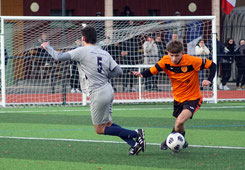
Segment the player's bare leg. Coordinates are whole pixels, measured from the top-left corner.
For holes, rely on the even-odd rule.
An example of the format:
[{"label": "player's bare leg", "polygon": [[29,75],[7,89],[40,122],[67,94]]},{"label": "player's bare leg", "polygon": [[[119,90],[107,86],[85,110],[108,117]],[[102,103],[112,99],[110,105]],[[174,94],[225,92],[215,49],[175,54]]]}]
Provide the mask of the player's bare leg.
[{"label": "player's bare leg", "polygon": [[[172,132],[178,132],[182,134],[184,137],[185,135],[185,130],[184,125],[187,120],[191,118],[192,114],[188,109],[184,109],[180,114],[175,120],[175,125]],[[168,148],[166,143],[166,139],[163,143],[162,141],[160,148],[163,150],[167,150]],[[183,147],[185,148],[188,147],[188,144],[186,140],[185,143]]]},{"label": "player's bare leg", "polygon": [[[186,109],[185,108],[177,118],[176,118],[174,130],[175,131],[181,133],[185,138],[185,130],[184,125],[186,121],[192,117],[192,112],[190,110]],[[188,144],[186,140],[185,139],[185,143],[183,147],[183,148],[187,148],[188,146]]]},{"label": "player's bare leg", "polygon": [[104,134],[105,128],[106,127],[108,127],[112,125],[112,122],[111,121],[103,124],[94,124],[95,132],[98,134]]},{"label": "player's bare leg", "polygon": [[185,109],[184,109],[176,119],[175,122],[174,130],[177,132],[184,133],[185,131],[184,127],[184,123],[189,119],[191,118],[192,114],[190,111],[191,110]]}]

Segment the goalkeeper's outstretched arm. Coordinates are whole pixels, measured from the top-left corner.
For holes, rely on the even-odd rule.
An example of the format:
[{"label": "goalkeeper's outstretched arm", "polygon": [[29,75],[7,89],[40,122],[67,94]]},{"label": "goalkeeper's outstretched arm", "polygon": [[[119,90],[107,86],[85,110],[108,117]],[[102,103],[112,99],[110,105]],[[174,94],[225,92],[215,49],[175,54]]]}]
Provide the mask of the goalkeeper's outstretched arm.
[{"label": "goalkeeper's outstretched arm", "polygon": [[53,49],[53,47],[49,45],[49,42],[45,42],[41,44],[41,47],[47,51],[52,57],[53,58],[58,61],[62,61],[71,60],[71,55],[68,53],[67,52],[63,53],[57,51]]}]

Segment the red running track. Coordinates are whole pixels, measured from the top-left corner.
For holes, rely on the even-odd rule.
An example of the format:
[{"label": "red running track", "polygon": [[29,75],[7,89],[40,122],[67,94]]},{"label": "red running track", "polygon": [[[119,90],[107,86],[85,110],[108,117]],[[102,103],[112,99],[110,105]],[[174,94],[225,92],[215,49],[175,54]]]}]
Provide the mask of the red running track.
[{"label": "red running track", "polygon": [[[6,102],[9,103],[62,103],[62,94],[11,94],[6,96]],[[218,91],[218,99],[245,99],[245,90],[240,90],[242,91],[233,90],[235,91]],[[172,98],[172,93],[170,92],[142,92],[142,99],[151,99]],[[118,92],[115,95],[114,99],[117,100],[137,100],[140,93],[136,92],[127,92],[122,93]],[[69,102],[81,102],[82,100],[82,94],[76,93],[70,93],[66,95],[66,101]],[[209,96],[211,96],[212,92],[205,92],[205,94],[203,94],[203,97],[206,98]]]}]

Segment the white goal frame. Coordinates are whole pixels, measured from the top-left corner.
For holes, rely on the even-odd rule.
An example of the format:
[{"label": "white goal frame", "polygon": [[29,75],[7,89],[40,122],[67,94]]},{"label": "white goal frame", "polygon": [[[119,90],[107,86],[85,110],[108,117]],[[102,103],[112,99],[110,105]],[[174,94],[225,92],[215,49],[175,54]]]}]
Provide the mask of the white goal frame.
[{"label": "white goal frame", "polygon": [[[212,46],[213,48],[212,53],[213,61],[217,64],[216,41],[216,16],[177,16],[145,17],[41,17],[37,16],[33,17],[21,16],[1,16],[1,49],[4,49],[5,46],[4,41],[4,36],[5,32],[4,28],[4,24],[6,20],[58,20],[63,21],[68,20],[72,21],[79,20],[84,21],[86,20],[95,21],[99,20],[104,21],[116,21],[123,20],[128,21],[133,20],[140,20],[144,21],[151,20],[171,20],[175,21],[186,20],[212,20]],[[1,93],[0,106],[5,107],[9,105],[32,105],[55,104],[63,104],[61,103],[8,103],[6,102],[5,67],[4,60],[5,62],[4,51],[5,50],[1,50]],[[138,99],[134,100],[114,100],[114,103],[131,103],[154,102],[169,102],[173,101],[173,98],[148,99],[142,99],[141,94],[142,96],[141,86],[142,82],[142,78],[138,78],[139,84]],[[217,81],[215,76],[213,83],[212,94],[214,95],[210,98],[204,98],[204,102],[205,101],[216,103],[218,102],[217,96]],[[149,65],[145,65],[141,64],[141,65],[129,66],[136,68],[140,71],[144,68],[152,67]],[[83,99],[80,103],[86,105],[89,101],[84,94]],[[121,67],[129,67],[126,65],[121,65]]]}]

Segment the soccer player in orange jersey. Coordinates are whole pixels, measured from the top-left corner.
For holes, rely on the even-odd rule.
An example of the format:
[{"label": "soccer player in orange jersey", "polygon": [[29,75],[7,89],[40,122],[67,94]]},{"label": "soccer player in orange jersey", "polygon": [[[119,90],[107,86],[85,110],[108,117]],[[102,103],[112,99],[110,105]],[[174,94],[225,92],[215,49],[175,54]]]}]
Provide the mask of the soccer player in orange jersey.
[{"label": "soccer player in orange jersey", "polygon": [[[209,69],[210,73],[208,79],[202,81],[202,86],[207,86],[211,85],[212,81],[215,76],[216,70],[216,64],[210,60],[197,57],[187,54],[183,54],[183,44],[178,41],[173,41],[168,44],[166,51],[167,50],[168,55],[163,56],[154,66],[142,72],[132,72],[135,76],[142,77],[149,77],[155,75],[161,71],[164,71],[169,77],[171,81],[174,100],[174,108],[173,115],[175,118],[175,124],[172,132],[178,132],[185,136],[185,130],[184,125],[187,120],[192,118],[195,112],[198,110],[202,103],[202,97],[200,89],[199,84],[198,72],[203,69]],[[166,139],[161,145],[161,149],[164,150],[168,149],[167,144],[166,146]],[[188,147],[188,143],[185,141],[184,148]]]}]

